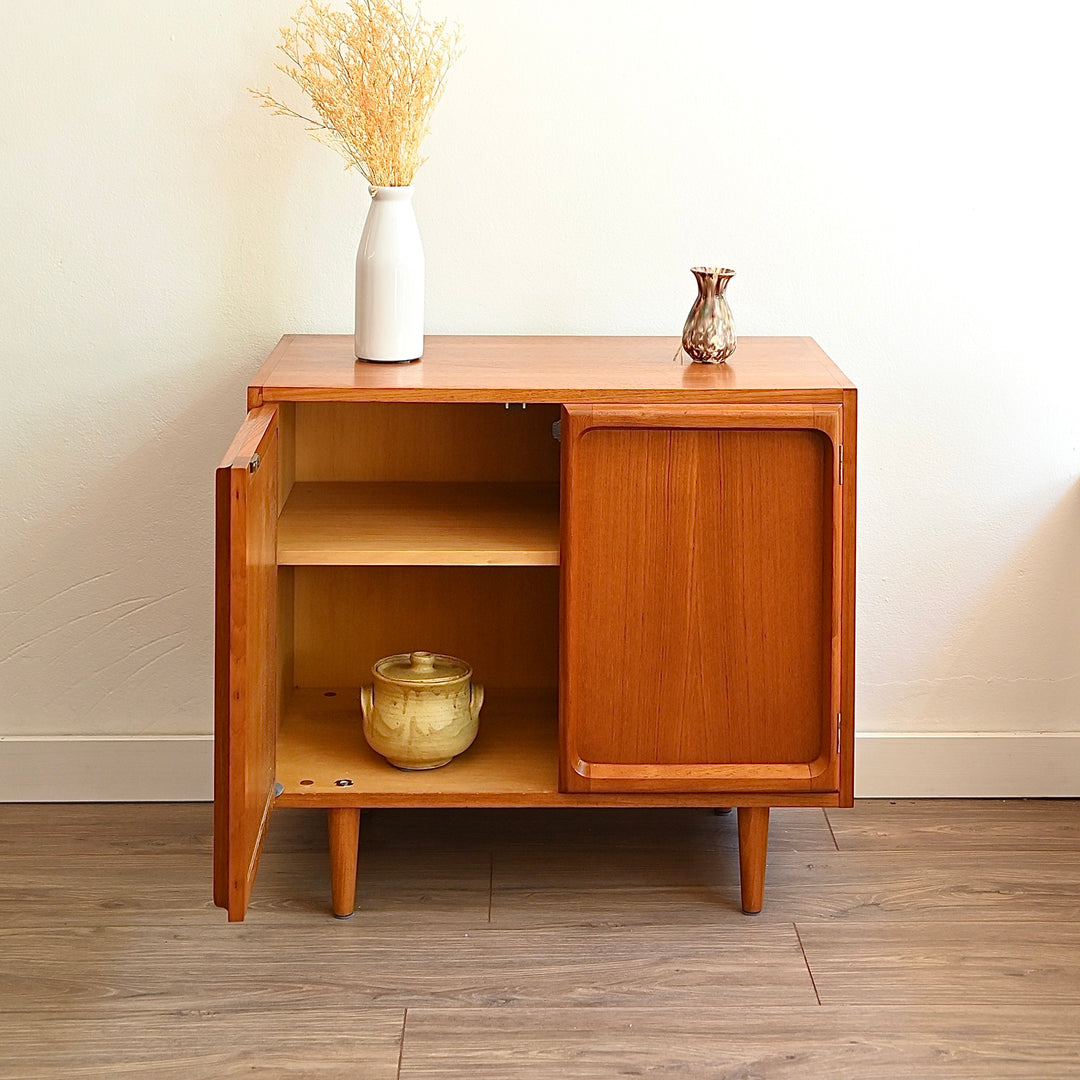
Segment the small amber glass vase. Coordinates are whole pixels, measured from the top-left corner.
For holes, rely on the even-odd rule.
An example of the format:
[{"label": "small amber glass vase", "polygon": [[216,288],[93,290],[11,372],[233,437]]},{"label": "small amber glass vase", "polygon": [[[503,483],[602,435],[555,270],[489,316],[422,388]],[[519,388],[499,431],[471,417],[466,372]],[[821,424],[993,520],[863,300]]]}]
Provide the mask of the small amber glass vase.
[{"label": "small amber glass vase", "polygon": [[687,317],[682,333],[682,347],[695,363],[723,363],[736,350],[737,340],[732,315],[724,294],[727,286],[735,272],[729,269],[706,267],[696,267],[691,270],[697,282],[698,295]]}]

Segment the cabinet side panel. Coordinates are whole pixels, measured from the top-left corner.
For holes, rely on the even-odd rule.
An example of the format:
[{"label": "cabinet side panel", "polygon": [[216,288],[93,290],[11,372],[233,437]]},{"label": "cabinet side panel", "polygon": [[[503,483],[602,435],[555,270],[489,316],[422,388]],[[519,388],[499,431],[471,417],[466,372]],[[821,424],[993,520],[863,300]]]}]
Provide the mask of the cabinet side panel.
[{"label": "cabinet side panel", "polygon": [[851,807],[854,801],[855,735],[855,674],[856,530],[857,474],[857,393],[855,389],[844,390],[843,411],[844,478],[842,489],[843,527],[841,645],[841,708],[843,720],[842,728],[840,806]]},{"label": "cabinet side panel", "polygon": [[830,561],[832,454],[830,440],[816,430],[593,428],[584,431],[575,445],[575,498],[570,526],[573,577],[569,599],[578,630],[566,671],[576,744],[571,751],[580,761],[630,765],[809,765],[827,753],[830,619],[829,578],[823,571]]}]

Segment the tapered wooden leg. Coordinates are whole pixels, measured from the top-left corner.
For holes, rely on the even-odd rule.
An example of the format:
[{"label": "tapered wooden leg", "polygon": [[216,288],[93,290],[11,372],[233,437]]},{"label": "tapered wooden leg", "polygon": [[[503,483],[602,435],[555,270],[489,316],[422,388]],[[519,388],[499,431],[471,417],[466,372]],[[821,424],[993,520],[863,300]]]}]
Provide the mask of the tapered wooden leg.
[{"label": "tapered wooden leg", "polygon": [[738,825],[742,911],[747,914],[757,914],[762,910],[768,838],[769,807],[738,807]]},{"label": "tapered wooden leg", "polygon": [[360,817],[360,808],[332,808],[327,810],[328,822],[332,907],[334,916],[341,919],[350,918],[355,912],[355,903]]}]

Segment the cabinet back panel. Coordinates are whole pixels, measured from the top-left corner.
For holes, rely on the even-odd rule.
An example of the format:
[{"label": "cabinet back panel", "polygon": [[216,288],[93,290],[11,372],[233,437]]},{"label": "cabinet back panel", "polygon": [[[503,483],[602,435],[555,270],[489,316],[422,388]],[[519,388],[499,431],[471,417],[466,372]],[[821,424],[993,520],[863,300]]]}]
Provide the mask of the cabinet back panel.
[{"label": "cabinet back panel", "polygon": [[569,602],[576,629],[568,662],[568,702],[576,718],[574,754],[584,762],[674,764],[809,763],[825,749],[830,696],[832,463],[829,439],[813,430],[595,428],[586,431],[575,449],[577,481],[587,496],[575,499],[569,529]]},{"label": "cabinet back panel", "polygon": [[278,628],[277,634],[278,652],[278,684],[279,716],[283,716],[295,682],[294,631],[294,610],[295,590],[294,569],[290,566],[278,566],[278,606],[277,610]]},{"label": "cabinet back panel", "polygon": [[331,566],[299,566],[295,568],[295,679],[297,687],[358,686],[369,681],[372,664],[384,656],[421,649],[460,657],[471,664],[476,679],[486,685],[511,688],[554,688],[557,684],[558,567]]},{"label": "cabinet back panel", "polygon": [[557,481],[559,472],[558,443],[552,438],[552,423],[560,417],[557,405],[541,404],[506,409],[502,404],[384,403],[329,403],[297,403],[295,419],[296,432],[295,477],[298,481],[332,480],[351,481]]},{"label": "cabinet back panel", "polygon": [[279,429],[279,495],[278,514],[284,508],[294,484],[296,471],[295,450],[296,446],[295,435],[295,418],[296,408],[293,403],[285,402],[278,405]]}]

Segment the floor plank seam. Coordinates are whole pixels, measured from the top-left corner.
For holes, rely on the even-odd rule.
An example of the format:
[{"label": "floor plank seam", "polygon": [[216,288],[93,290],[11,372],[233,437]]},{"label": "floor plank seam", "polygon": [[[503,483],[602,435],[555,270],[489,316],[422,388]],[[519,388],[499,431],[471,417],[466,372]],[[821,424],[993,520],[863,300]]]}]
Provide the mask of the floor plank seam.
[{"label": "floor plank seam", "polygon": [[796,935],[802,955],[817,1001],[819,1007],[822,1003],[810,965],[799,932],[797,924],[792,921],[792,925]]},{"label": "floor plank seam", "polygon": [[824,816],[829,832],[831,838],[835,848],[839,852],[840,850],[827,809],[823,808],[822,812]]},{"label": "floor plank seam", "polygon": [[408,1008],[404,1008],[403,1017],[399,1043],[399,1051],[396,1074],[396,1080],[400,1080],[403,1056],[406,1026],[408,1015]]}]

